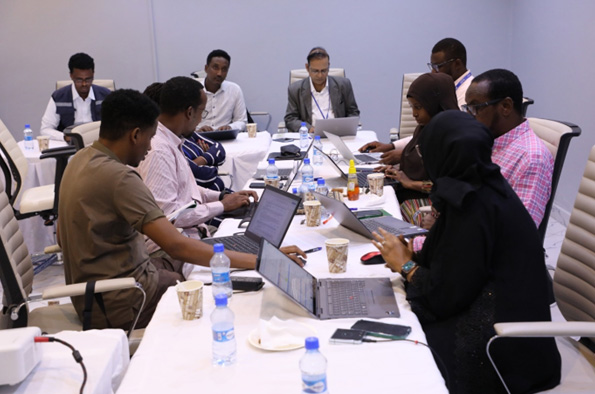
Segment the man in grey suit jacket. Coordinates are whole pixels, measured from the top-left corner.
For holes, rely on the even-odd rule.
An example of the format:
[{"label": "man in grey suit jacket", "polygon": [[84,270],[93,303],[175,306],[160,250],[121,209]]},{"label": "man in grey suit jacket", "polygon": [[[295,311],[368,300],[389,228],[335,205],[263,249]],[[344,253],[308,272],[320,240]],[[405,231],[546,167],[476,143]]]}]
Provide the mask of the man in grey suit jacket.
[{"label": "man in grey suit jacket", "polygon": [[288,87],[288,104],[284,120],[289,131],[297,132],[301,126],[301,122],[305,122],[310,132],[314,131],[313,121],[320,119],[359,116],[359,110],[354,95],[351,83],[348,78],[328,76],[330,61],[329,55],[324,48],[315,47],[310,52],[307,58],[306,68],[309,74],[309,78],[294,82]]}]

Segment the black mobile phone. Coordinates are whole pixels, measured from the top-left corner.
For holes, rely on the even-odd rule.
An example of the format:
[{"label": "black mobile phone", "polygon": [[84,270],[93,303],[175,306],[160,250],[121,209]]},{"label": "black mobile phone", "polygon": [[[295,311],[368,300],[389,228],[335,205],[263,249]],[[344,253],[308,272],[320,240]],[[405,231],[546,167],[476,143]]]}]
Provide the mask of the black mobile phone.
[{"label": "black mobile phone", "polygon": [[374,321],[362,320],[358,320],[350,329],[361,330],[367,332],[385,334],[400,338],[405,338],[409,335],[411,331],[411,327],[407,326],[392,324],[378,322]]},{"label": "black mobile phone", "polygon": [[258,277],[249,277],[231,276],[232,289],[235,290],[248,292],[253,291],[257,291],[261,289],[264,285],[262,278]]},{"label": "black mobile phone", "polygon": [[347,329],[337,329],[333,334],[330,339],[330,343],[338,344],[342,343],[361,344],[366,333],[366,332],[361,330]]},{"label": "black mobile phone", "polygon": [[249,186],[250,189],[263,189],[265,187],[265,183],[263,182],[251,182]]}]

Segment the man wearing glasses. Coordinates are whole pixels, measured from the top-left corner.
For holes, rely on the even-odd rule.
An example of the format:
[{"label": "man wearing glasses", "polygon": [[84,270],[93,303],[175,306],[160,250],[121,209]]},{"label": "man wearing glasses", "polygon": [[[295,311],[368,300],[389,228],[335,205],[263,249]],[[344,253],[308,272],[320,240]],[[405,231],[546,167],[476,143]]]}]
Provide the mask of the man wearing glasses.
[{"label": "man wearing glasses", "polygon": [[49,135],[51,139],[64,140],[63,130],[69,126],[101,120],[101,105],[104,99],[112,91],[103,87],[93,85],[94,73],[94,59],[84,53],[76,53],[70,57],[68,64],[72,84],[57,90],[52,94],[41,121],[41,135]]},{"label": "man wearing glasses", "polygon": [[454,80],[458,103],[460,107],[465,104],[465,93],[474,78],[466,66],[466,50],[463,44],[459,41],[453,38],[445,38],[436,43],[432,50],[430,59],[430,63],[427,64],[431,72],[441,72],[451,76]]},{"label": "man wearing glasses", "polygon": [[508,70],[500,69],[493,69],[476,76],[470,85],[466,93],[466,103],[462,108],[489,128],[495,139],[492,151],[492,161],[501,167],[501,173],[517,194],[531,215],[537,226],[541,223],[550,194],[554,160],[550,152],[540,138],[534,133],[529,124],[522,114],[522,101],[523,95],[522,86],[517,76]]},{"label": "man wearing glasses", "polygon": [[329,76],[330,57],[325,49],[320,47],[315,47],[309,53],[305,67],[310,77],[293,83],[288,87],[288,103],[285,118],[284,118],[286,126],[290,132],[297,132],[301,126],[301,122],[305,122],[310,132],[314,132],[314,123],[316,119],[322,119],[359,116],[360,113],[355,99],[351,83],[348,78]]}]

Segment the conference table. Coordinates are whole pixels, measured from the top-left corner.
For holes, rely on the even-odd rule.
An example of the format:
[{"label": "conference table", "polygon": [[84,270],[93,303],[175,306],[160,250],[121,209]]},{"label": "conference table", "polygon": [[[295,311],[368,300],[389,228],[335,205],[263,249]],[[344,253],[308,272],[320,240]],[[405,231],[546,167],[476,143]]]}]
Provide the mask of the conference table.
[{"label": "conference table", "polygon": [[[265,286],[261,291],[233,294],[229,305],[235,314],[235,332],[237,344],[237,362],[229,367],[211,366],[211,351],[212,337],[209,315],[215,308],[210,286],[204,286],[204,313],[201,318],[191,321],[183,321],[174,287],[164,294],[148,327],[139,348],[133,357],[118,393],[206,392],[211,393],[266,393],[299,392],[301,385],[299,361],[304,353],[303,347],[292,350],[278,351],[264,350],[257,340],[261,332],[280,325],[291,331],[294,327],[304,329],[319,338],[321,351],[328,360],[327,376],[329,391],[333,393],[395,392],[439,394],[447,392],[443,379],[428,348],[422,345],[406,341],[354,344],[329,344],[329,338],[337,328],[350,328],[359,318],[320,320],[312,317],[283,293],[265,280]],[[382,265],[365,266],[359,262],[362,255],[375,249],[369,240],[341,226],[333,219],[318,227],[307,227],[302,222],[304,216],[296,215],[282,245],[296,244],[303,250],[322,245],[323,250],[309,254],[305,268],[317,278],[340,277],[390,277],[400,311],[400,317],[384,318],[383,322],[410,326],[412,330],[408,339],[425,343],[425,336],[418,320],[406,301],[403,283],[399,274],[393,273]],[[350,239],[346,274],[329,274],[324,245],[325,239],[338,237]],[[352,208],[383,209],[400,218],[397,200],[392,187],[385,187],[383,197],[363,193],[358,201],[345,201]],[[315,166],[315,177],[323,176],[331,187],[345,186],[345,181],[340,179],[330,165]],[[375,138],[374,132],[359,132],[357,136],[343,138],[352,150]],[[237,233],[240,219],[226,219],[220,226],[216,236]],[[196,266],[189,278],[211,283],[210,270]],[[258,276],[254,271],[240,271],[231,275]],[[282,143],[272,142],[270,151],[278,150]],[[324,140],[324,151],[330,150],[328,142]],[[292,165],[280,162],[280,166]]]}]

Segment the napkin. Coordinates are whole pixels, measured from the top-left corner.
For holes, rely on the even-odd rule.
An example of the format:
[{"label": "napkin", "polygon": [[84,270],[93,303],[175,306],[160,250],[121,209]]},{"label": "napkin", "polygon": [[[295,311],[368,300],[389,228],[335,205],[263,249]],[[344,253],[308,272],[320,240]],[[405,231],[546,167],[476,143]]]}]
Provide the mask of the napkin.
[{"label": "napkin", "polygon": [[314,330],[310,327],[294,320],[282,320],[274,316],[268,321],[260,319],[259,324],[260,343],[263,348],[272,349],[280,349],[295,346],[303,346],[306,337],[315,335]]}]

